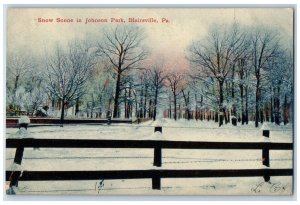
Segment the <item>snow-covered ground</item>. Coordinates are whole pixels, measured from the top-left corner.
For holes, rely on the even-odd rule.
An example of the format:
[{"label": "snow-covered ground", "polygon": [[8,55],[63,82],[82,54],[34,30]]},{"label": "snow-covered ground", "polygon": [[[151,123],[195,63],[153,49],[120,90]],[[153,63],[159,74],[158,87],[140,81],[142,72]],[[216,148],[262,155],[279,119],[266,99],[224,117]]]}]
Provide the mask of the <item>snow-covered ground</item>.
[{"label": "snow-covered ground", "polygon": [[[162,149],[162,167],[158,168],[153,166],[153,149],[74,149],[59,149],[41,148],[37,150],[26,148],[24,154],[22,164],[24,170],[56,170],[137,170],[160,169],[254,169],[265,168],[262,164],[261,160],[262,150],[198,150]],[[292,177],[271,177],[271,183],[265,183],[262,177],[238,177],[234,178],[199,178],[161,179],[161,190],[152,190],[151,179],[107,180],[101,183],[100,179],[96,181],[81,181],[19,182],[19,194],[81,194],[102,195],[125,194],[129,195],[144,194],[169,195],[179,195],[183,194],[192,195],[237,195],[288,194],[292,194]],[[232,142],[262,142],[266,140],[262,135],[262,129],[254,127],[252,121],[246,126],[240,125],[236,127],[229,124],[219,128],[215,122],[178,120],[161,119],[157,122],[150,121],[140,124],[85,125],[66,125],[62,128],[57,126],[28,128],[33,138],[91,139],[125,139],[144,140],[148,139],[157,140],[209,141]],[[270,150],[270,168],[293,168],[293,151],[276,151]],[[270,129],[270,142],[293,142],[292,125],[282,126],[269,125]],[[9,169],[13,161],[15,149],[6,149],[6,165]],[[155,125],[163,125],[163,135],[153,133]],[[6,129],[7,138],[18,131],[15,127]]]}]

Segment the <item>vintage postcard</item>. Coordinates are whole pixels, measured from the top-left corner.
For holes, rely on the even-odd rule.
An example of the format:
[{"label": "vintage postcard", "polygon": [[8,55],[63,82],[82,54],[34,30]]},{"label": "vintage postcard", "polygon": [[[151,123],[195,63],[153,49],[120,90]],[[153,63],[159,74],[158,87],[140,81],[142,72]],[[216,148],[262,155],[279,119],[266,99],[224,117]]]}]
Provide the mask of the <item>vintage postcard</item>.
[{"label": "vintage postcard", "polygon": [[6,127],[5,150],[6,194],[11,195],[293,195],[294,183],[293,155],[294,139],[294,8],[92,8],[20,8],[11,5],[6,12]]}]

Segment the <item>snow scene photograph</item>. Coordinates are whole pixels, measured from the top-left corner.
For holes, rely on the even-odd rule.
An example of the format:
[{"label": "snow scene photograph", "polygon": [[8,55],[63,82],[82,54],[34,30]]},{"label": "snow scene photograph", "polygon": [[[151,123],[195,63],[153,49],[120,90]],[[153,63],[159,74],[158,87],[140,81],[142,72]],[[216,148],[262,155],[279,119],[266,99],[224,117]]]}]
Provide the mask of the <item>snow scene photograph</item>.
[{"label": "snow scene photograph", "polygon": [[290,196],[294,194],[294,45],[294,8],[18,8],[10,7],[6,13],[6,122],[4,146],[5,188],[7,195],[87,195],[91,196],[116,195],[257,195],[262,196],[271,195]]}]

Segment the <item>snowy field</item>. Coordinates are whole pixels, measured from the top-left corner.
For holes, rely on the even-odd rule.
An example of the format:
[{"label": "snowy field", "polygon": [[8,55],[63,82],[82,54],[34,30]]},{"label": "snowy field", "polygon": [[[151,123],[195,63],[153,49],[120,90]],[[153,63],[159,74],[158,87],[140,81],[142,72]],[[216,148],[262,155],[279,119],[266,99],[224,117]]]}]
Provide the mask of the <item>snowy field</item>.
[{"label": "snowy field", "polygon": [[[153,167],[153,149],[115,149],[111,148],[101,149],[57,149],[41,148],[37,150],[25,148],[22,164],[24,170],[38,171],[87,170],[137,170],[160,169],[256,169],[265,168],[262,164],[261,160],[262,150],[228,150],[162,149],[162,167]],[[271,177],[270,183],[265,183],[262,177],[209,178],[161,179],[161,190],[152,190],[152,179],[107,180],[87,181],[61,181],[19,182],[19,194],[59,194],[68,195],[72,194],[89,195],[135,195],[139,194],[146,195],[235,195],[288,195],[292,193],[292,177]],[[266,141],[260,128],[255,129],[252,121],[246,126],[239,125],[235,127],[229,124],[219,128],[217,122],[195,121],[161,119],[159,123],[150,121],[140,124],[85,125],[66,125],[62,128],[57,126],[27,128],[33,138],[70,139],[117,139],[140,140],[167,140],[237,142],[262,142]],[[293,168],[293,151],[276,151],[270,150],[270,168]],[[270,125],[270,142],[293,142],[292,125],[282,126]],[[15,149],[6,149],[6,165],[9,169],[13,161]],[[163,134],[153,133],[156,124],[161,124],[163,128]],[[15,128],[6,129],[7,137],[19,130]]]}]

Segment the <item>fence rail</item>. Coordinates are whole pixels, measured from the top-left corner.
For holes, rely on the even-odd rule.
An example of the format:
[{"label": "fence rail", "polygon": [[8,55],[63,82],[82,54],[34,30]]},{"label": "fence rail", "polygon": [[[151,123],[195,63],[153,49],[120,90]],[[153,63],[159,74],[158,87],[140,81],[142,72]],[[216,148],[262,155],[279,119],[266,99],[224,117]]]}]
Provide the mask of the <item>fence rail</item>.
[{"label": "fence rail", "polygon": [[152,140],[107,140],[85,139],[46,139],[26,138],[24,139],[6,139],[6,148],[16,148],[20,146],[27,147],[59,148],[154,148],[158,147],[166,149],[261,149],[266,148],[274,150],[293,150],[293,143],[282,143],[260,142],[219,142],[197,141],[174,141]]},{"label": "fence rail", "polygon": [[271,176],[289,176],[293,175],[293,169],[248,169],[230,170],[227,169],[223,170],[124,170],[102,171],[24,171],[19,179],[21,172],[19,171],[15,172],[9,171],[6,172],[6,181],[16,178],[20,181],[35,181],[68,180],[98,180],[127,179],[145,179],[149,178],[152,179],[152,189],[161,189],[161,178],[189,178],[230,177],[257,177],[264,176],[262,177]]},{"label": "fence rail", "polygon": [[[61,120],[58,118],[49,118],[45,117],[45,118],[36,117],[32,117],[31,119],[30,117],[30,126],[43,125],[59,125],[61,124]],[[106,124],[108,120],[106,119],[94,119],[96,118],[90,119],[73,119],[68,118],[64,119],[64,124]],[[20,118],[6,118],[6,127],[9,128],[14,128],[18,127],[18,119]],[[122,119],[114,118],[110,120],[110,123],[118,123],[132,124],[132,120],[130,119]]]},{"label": "fence rail", "polygon": [[[281,143],[259,142],[209,142],[205,141],[201,142],[187,141],[173,141],[151,140],[105,140],[83,139],[42,139],[24,138],[22,139],[6,139],[6,148],[17,148],[14,160],[14,163],[21,164],[23,156],[24,148],[30,147],[57,148],[150,148],[154,149],[154,166],[161,167],[162,163],[162,149],[235,149],[262,150],[262,164],[269,167],[269,150],[293,150],[293,143]],[[6,171],[6,180],[11,181],[11,186],[17,186],[18,181],[38,181],[61,180],[88,180],[111,179],[133,179],[148,178],[152,179],[152,189],[161,189],[160,183],[161,178],[188,178],[195,177],[199,178],[204,177],[248,177],[263,176],[266,182],[270,179],[270,176],[293,176],[293,169],[263,169],[215,170],[164,170],[124,170],[102,171],[24,171],[21,176],[21,171]]]},{"label": "fence rail", "polygon": [[[218,177],[252,177],[268,175],[273,176],[289,176],[293,174],[293,169],[239,169],[233,170],[229,169],[207,170],[169,170],[165,169],[159,170],[152,169],[154,170],[119,170],[97,171],[24,171],[21,176],[20,181],[38,181],[42,180],[46,181],[53,180],[88,180],[111,179],[130,179],[153,178],[195,178]],[[8,180],[13,173],[12,171],[6,171],[6,180]],[[21,174],[21,172],[17,170],[16,174]]]}]

